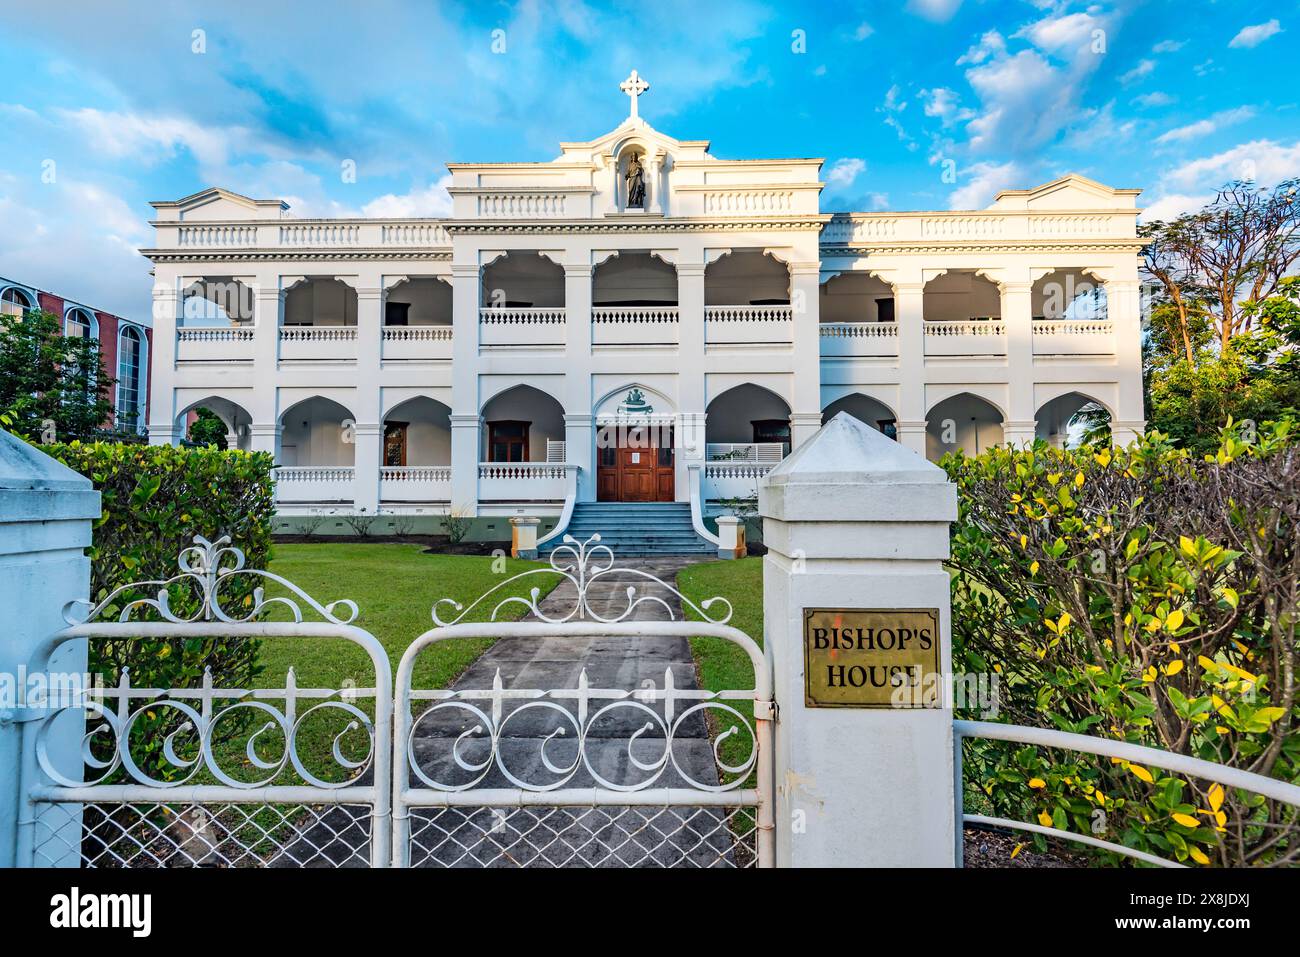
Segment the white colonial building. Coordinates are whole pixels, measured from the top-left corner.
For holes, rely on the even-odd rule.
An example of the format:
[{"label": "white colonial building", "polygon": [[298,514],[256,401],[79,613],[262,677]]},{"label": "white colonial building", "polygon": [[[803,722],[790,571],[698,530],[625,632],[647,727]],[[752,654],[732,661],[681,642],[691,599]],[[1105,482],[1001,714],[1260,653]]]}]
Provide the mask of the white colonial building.
[{"label": "white colonial building", "polygon": [[722,160],[710,155],[708,141],[673,140],[638,118],[635,98],[646,86],[632,75],[630,117],[616,129],[592,141],[565,143],[552,162],[451,163],[453,216],[443,219],[297,219],[280,200],[253,200],[216,188],[154,206],[156,302],[150,437],[156,443],[179,441],[188,413],[202,405],[223,416],[234,447],[275,453],[282,513],[340,510],[569,517],[575,502],[692,502],[695,524],[722,500],[753,495],[757,478],[838,410],[848,412],[928,456],[1042,437],[1060,443],[1075,412],[1092,403],[1108,412],[1116,440],[1126,441],[1143,428],[1136,189],[1113,189],[1072,174],[1032,189],[1004,191],[983,211],[823,213],[819,159]]}]

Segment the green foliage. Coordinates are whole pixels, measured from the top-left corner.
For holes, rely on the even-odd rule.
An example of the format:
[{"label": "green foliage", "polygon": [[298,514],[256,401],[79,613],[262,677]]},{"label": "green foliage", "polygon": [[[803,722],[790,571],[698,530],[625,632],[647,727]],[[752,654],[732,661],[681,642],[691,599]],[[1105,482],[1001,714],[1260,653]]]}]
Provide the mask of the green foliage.
[{"label": "green foliage", "polygon": [[1198,454],[1213,452],[1218,446],[1218,429],[1229,420],[1256,423],[1295,413],[1300,407],[1300,281],[1293,277],[1281,281],[1278,295],[1244,305],[1243,312],[1252,321],[1249,329],[1234,336],[1227,351],[1201,349],[1193,363],[1181,357],[1162,363],[1157,360],[1150,372],[1148,411],[1150,428],[1167,434],[1178,444]]},{"label": "green foliage", "polygon": [[[1294,782],[1300,781],[1300,710],[1297,706],[1297,582],[1300,578],[1300,454],[1294,421],[1282,421],[1258,433],[1235,426],[1224,430],[1214,454],[1200,460],[1154,432],[1127,449],[994,449],[976,458],[949,456],[942,463],[959,487],[960,510],[952,541],[954,670],[1000,674],[1000,719],[1163,748]],[[974,741],[967,750],[971,804],[988,806],[997,815],[1088,833],[1162,856],[1223,865],[1277,865],[1300,861],[1296,809],[1204,781],[1186,780],[1135,764],[998,742]]]},{"label": "green foliage", "polygon": [[[204,448],[73,442],[43,447],[49,454],[90,479],[101,494],[102,513],[93,530],[90,599],[99,603],[121,586],[144,581],[155,582],[150,588],[123,593],[102,616],[111,621],[128,601],[156,595],[159,585],[177,574],[177,556],[198,534],[212,540],[226,534],[245,553],[248,567],[266,568],[269,562],[273,511],[272,457],[264,453],[225,452]],[[90,643],[90,669],[116,683],[123,668],[130,668],[132,685],[151,687],[193,686],[201,681],[204,669],[211,669],[216,684],[241,687],[257,673],[258,643],[212,638],[169,639],[138,637],[120,640],[97,640]],[[156,754],[178,718],[170,709],[160,709],[137,724],[143,754]],[[250,604],[256,583],[251,576],[236,576],[220,591],[222,606],[231,612]],[[171,609],[185,618],[197,612],[199,595],[191,582],[180,582],[167,587]],[[161,774],[167,764],[159,758],[145,767]]]},{"label": "green foliage", "polygon": [[[90,438],[103,431],[113,409],[108,397],[115,380],[104,372],[99,342],[95,339],[62,336],[60,319],[49,312],[33,310],[20,317],[0,316],[0,408],[9,415],[11,432],[33,440]],[[50,436],[46,423],[53,423],[55,436]]]},{"label": "green foliage", "polygon": [[225,424],[217,414],[206,408],[201,407],[196,410],[196,421],[190,425],[188,433],[188,440],[196,445],[213,446],[220,450],[226,450],[228,446],[227,441],[227,432]]}]

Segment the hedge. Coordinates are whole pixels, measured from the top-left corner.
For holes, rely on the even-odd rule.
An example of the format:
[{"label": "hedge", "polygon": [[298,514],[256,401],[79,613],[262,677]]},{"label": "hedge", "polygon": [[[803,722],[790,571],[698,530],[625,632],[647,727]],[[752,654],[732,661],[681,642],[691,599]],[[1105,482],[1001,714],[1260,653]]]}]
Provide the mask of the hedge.
[{"label": "hedge", "polygon": [[[267,568],[270,556],[273,503],[272,457],[268,454],[200,448],[75,442],[41,447],[44,451],[91,480],[102,497],[102,513],[93,530],[90,596],[96,604],[121,586],[142,581],[170,579],[178,573],[177,557],[199,534],[212,541],[225,534],[245,553],[247,568]],[[122,667],[130,667],[132,685],[163,688],[196,685],[209,667],[218,686],[243,687],[259,671],[257,642],[230,642],[223,638],[177,640],[137,638],[120,641],[97,640],[90,643],[90,669],[110,682],[118,680]],[[169,588],[170,608],[183,618],[197,611],[198,590],[184,582]],[[237,576],[221,590],[222,606],[231,611],[246,599],[256,585],[254,576]],[[156,586],[141,592],[126,592],[101,617],[112,621],[125,601],[156,595]]]}]

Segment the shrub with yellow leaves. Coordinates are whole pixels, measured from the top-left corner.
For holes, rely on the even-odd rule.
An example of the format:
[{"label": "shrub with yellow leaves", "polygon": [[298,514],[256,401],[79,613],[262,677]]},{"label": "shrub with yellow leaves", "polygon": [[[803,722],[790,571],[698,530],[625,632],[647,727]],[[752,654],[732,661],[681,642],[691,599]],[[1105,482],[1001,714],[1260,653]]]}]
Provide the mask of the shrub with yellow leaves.
[{"label": "shrub with yellow leaves", "polygon": [[[1218,451],[1200,462],[1155,432],[1126,448],[995,448],[977,457],[949,456],[942,463],[959,487],[960,513],[952,538],[954,668],[999,673],[1002,720],[1101,736],[1171,750],[1300,784],[1300,676],[1296,669],[1300,550],[1300,452],[1295,424],[1288,419],[1252,433],[1229,424]],[[1204,781],[1187,781],[1144,765],[975,739],[966,743],[967,799],[999,815],[1098,836],[1141,850],[1203,865],[1282,865],[1300,863],[1300,819],[1295,808]]]}]

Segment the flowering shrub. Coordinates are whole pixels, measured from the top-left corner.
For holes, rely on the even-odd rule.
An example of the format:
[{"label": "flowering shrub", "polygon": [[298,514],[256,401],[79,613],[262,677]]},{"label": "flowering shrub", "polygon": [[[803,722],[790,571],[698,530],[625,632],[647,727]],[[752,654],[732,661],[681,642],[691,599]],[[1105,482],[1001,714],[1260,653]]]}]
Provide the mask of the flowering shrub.
[{"label": "flowering shrub", "polygon": [[[1128,448],[994,449],[976,458],[949,456],[942,463],[959,487],[960,512],[952,539],[954,668],[1000,673],[1004,720],[1101,736],[1186,754],[1289,781],[1300,782],[1300,711],[1297,707],[1297,604],[1300,597],[1300,454],[1294,421],[1285,420],[1256,435],[1239,427],[1225,428],[1218,451],[1199,461],[1154,432]],[[1141,850],[1203,865],[1281,865],[1300,861],[1297,809],[1248,793],[1126,762],[999,742],[967,743],[967,800],[1000,816],[1091,834]]]}]

